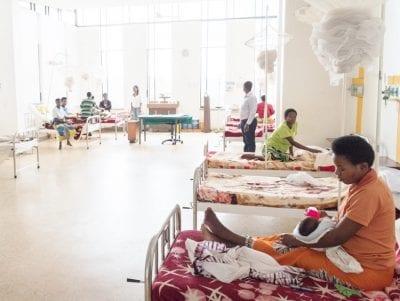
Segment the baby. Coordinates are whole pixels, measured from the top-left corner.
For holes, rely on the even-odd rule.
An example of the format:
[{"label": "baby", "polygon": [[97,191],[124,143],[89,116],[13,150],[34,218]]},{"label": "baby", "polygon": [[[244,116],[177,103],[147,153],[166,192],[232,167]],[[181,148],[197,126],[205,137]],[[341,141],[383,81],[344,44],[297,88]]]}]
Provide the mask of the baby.
[{"label": "baby", "polygon": [[299,229],[298,227],[299,233],[303,236],[307,236],[313,232],[317,229],[320,223],[320,221],[314,218],[310,217],[306,217],[306,218],[302,220],[299,224]]},{"label": "baby", "polygon": [[[318,210],[314,208],[309,208],[306,212],[307,217],[302,220],[296,227],[293,232],[293,235],[299,240],[305,243],[312,244],[318,242],[321,237],[322,237],[336,226],[336,222],[327,216],[320,218],[320,214]],[[325,251],[328,259],[343,272],[350,273],[359,273],[363,272],[363,269],[358,261],[344,250],[341,246],[324,249],[315,249],[319,251]]]}]

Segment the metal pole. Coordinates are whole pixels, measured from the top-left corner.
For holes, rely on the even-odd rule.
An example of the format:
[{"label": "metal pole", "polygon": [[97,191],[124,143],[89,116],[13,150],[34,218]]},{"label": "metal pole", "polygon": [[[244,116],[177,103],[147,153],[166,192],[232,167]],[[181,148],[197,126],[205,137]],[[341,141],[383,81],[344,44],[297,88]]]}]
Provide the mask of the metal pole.
[{"label": "metal pole", "polygon": [[15,136],[18,134],[15,134],[13,141],[13,162],[14,174],[14,178],[17,178],[17,174],[16,161],[16,141],[17,137]]},{"label": "metal pole", "polygon": [[343,77],[342,90],[342,113],[341,111],[342,118],[341,122],[340,135],[343,136],[345,135],[345,129],[346,111],[346,103],[347,85],[347,78],[345,73]]},{"label": "metal pole", "polygon": [[[264,120],[265,138],[265,142],[268,138],[267,115],[267,109],[268,103],[267,99],[268,81],[268,72],[267,74],[268,68],[268,45],[267,41],[268,35],[268,3],[266,3],[265,28],[265,62],[264,66],[265,74],[265,99],[264,116]],[[264,156],[266,162],[268,157],[266,148],[266,144],[264,142],[264,148],[265,146],[264,152]],[[267,165],[268,164],[264,165],[267,166]]]},{"label": "metal pole", "polygon": [[[380,142],[381,114],[381,106],[382,92],[381,94],[382,88],[382,78],[383,60],[384,42],[384,38],[382,38],[380,53],[379,62],[378,84],[377,99],[377,115],[376,122],[375,145],[375,150],[376,154],[375,165],[375,169],[377,170],[379,169],[380,149]],[[386,6],[384,1],[381,7],[381,18],[383,25],[385,22],[385,10]]]}]

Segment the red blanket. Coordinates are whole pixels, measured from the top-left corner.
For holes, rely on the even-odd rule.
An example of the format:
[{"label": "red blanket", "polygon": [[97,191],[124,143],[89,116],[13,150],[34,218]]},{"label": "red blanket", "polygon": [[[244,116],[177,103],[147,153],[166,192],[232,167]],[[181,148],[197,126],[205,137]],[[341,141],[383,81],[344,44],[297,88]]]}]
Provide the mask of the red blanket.
[{"label": "red blanket", "polygon": [[400,290],[397,285],[400,284],[400,275],[396,274],[392,287],[387,288],[385,292],[363,292],[361,297],[346,298],[340,294],[333,285],[321,280],[314,278],[306,278],[303,287],[313,290],[313,292],[303,291],[286,287],[274,285],[250,279],[239,281],[235,281],[229,284],[222,283],[214,279],[197,276],[192,275],[192,268],[185,247],[185,242],[188,237],[197,241],[202,241],[202,234],[197,231],[183,231],[178,237],[173,245],[170,253],[167,257],[165,262],[160,268],[159,272],[152,285],[152,301],[179,301],[194,300],[198,301],[219,300],[254,300],[258,301],[269,300],[320,300],[400,300]]}]

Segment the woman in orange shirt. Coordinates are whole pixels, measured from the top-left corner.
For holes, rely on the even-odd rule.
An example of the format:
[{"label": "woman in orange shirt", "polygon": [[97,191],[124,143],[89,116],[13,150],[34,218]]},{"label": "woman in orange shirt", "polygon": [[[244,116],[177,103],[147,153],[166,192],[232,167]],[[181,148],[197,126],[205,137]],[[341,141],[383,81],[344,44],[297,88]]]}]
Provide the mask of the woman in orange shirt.
[{"label": "woman in orange shirt", "polygon": [[[247,245],[272,256],[283,265],[291,265],[306,269],[317,276],[323,276],[328,280],[336,279],[348,285],[365,290],[381,290],[390,284],[393,277],[395,262],[395,235],[394,231],[395,211],[394,202],[390,190],[378,177],[376,172],[372,168],[374,160],[374,152],[372,148],[363,138],[356,136],[345,136],[337,139],[332,143],[336,173],[341,181],[350,186],[348,193],[338,211],[336,227],[324,235],[317,243],[307,244],[300,241],[290,234],[285,234],[254,238],[240,236],[232,232],[221,224],[212,210],[208,208],[202,229],[206,239],[222,241],[230,245]],[[346,273],[340,270],[326,257],[325,253],[316,251],[311,248],[325,248],[334,247],[340,245],[362,265],[364,271],[358,274],[352,273]],[[284,254],[279,253],[273,246],[278,243],[294,248]],[[321,212],[322,216],[326,216],[326,212]]]}]

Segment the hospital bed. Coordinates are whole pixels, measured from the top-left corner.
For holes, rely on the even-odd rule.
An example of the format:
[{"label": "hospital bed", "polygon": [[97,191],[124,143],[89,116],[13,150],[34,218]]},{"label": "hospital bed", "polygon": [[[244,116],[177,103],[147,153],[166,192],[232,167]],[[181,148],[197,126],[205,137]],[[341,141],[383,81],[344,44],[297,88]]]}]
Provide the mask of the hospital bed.
[{"label": "hospital bed", "polygon": [[115,140],[117,140],[118,129],[121,128],[124,134],[126,133],[126,123],[129,118],[129,113],[124,111],[114,111],[116,112],[112,112],[110,117],[102,117],[101,120],[101,125],[103,129],[113,128],[114,130],[115,136]]},{"label": "hospital bed", "polygon": [[334,301],[341,300],[397,300],[400,295],[400,288],[395,284],[400,282],[400,276],[396,271],[393,281],[393,286],[385,288],[386,291],[360,292],[360,296],[355,296],[348,298],[340,294],[334,285],[321,279],[309,277],[305,278],[300,289],[267,283],[251,279],[238,280],[231,283],[224,283],[214,279],[193,275],[193,268],[188,257],[185,245],[187,239],[198,241],[204,240],[200,231],[181,231],[181,211],[178,204],[169,215],[157,233],[152,237],[148,246],[145,267],[144,293],[146,301],[159,301],[216,300],[310,300],[321,301],[330,300]]},{"label": "hospital bed", "polygon": [[[86,148],[89,149],[89,144],[90,136],[94,137],[93,136],[93,134],[97,132],[98,134],[97,139],[101,145],[102,141],[102,137],[101,135],[102,131],[102,127],[101,118],[99,115],[95,115],[87,118],[82,128],[82,130],[79,139],[80,140],[84,139],[86,144]],[[85,136],[85,138],[81,137]]]},{"label": "hospital bed", "polygon": [[[295,153],[295,161],[283,162],[276,160],[269,160],[265,161],[244,159],[241,157],[245,153],[231,152],[222,152],[210,151],[207,143],[206,143],[203,150],[204,160],[204,169],[215,172],[222,169],[232,171],[236,171],[242,174],[265,174],[265,171],[270,170],[297,171],[306,171],[311,173],[316,176],[334,176],[335,168],[331,156],[327,152],[316,155],[305,151],[300,150]],[[253,155],[253,153],[248,153]]]},{"label": "hospital bed", "polygon": [[[226,122],[223,134],[223,152],[226,149],[228,142],[243,142],[243,136],[242,132],[240,128],[240,119],[228,116]],[[260,143],[264,143],[265,139],[265,134],[268,132],[273,132],[275,128],[274,124],[258,124],[255,133],[255,141]]]},{"label": "hospital bed", "polygon": [[[326,152],[322,159],[316,157],[316,155],[304,151],[300,151],[301,159],[289,162],[282,162],[274,160],[268,161],[262,161],[241,159],[242,153],[210,152],[208,146],[207,142],[204,147],[204,159],[200,166],[195,170],[193,180],[193,200],[191,206],[193,213],[193,227],[197,230],[197,211],[204,211],[208,206],[219,212],[242,214],[272,216],[298,217],[304,215],[304,209],[295,208],[298,207],[303,208],[310,206],[314,206],[323,209],[330,207],[330,214],[334,214],[341,201],[344,188],[341,182],[337,180],[334,167],[329,154]],[[278,178],[285,178],[289,175],[300,171],[304,171],[311,176],[315,178],[326,178],[325,182],[328,181],[331,188],[331,194],[323,196],[322,201],[317,199],[315,203],[309,202],[297,207],[294,201],[295,193],[292,193],[291,198],[276,199],[276,195],[278,191],[273,195],[258,194],[257,189],[252,191],[246,188],[240,193],[240,199],[246,199],[246,201],[237,202],[237,196],[221,183],[219,184],[214,178],[214,183],[218,184],[218,187],[211,187],[211,191],[218,198],[216,203],[213,199],[204,200],[200,198],[198,193],[200,188],[206,182],[210,175],[222,174],[228,177],[235,177],[227,184],[232,187],[240,186],[244,187],[242,182],[246,180],[245,176],[249,176],[251,181],[256,182],[265,182],[261,177],[267,177],[269,182],[271,182],[271,177]],[[227,182],[223,178],[219,182]],[[265,197],[268,201],[261,202]],[[203,196],[207,194],[203,190]],[[270,189],[275,190],[272,186]],[[325,159],[325,155],[329,157]],[[257,202],[253,199],[261,201]]]},{"label": "hospital bed", "polygon": [[343,189],[342,185],[332,173],[314,172],[309,173],[318,184],[314,186],[305,187],[301,186],[296,187],[287,181],[286,177],[295,172],[286,170],[268,170],[252,172],[247,171],[243,173],[239,170],[227,170],[223,169],[211,171],[204,168],[204,163],[195,170],[193,178],[193,198],[191,206],[193,215],[193,228],[197,229],[198,211],[204,211],[209,207],[219,212],[238,214],[280,217],[299,217],[304,216],[304,209],[310,206],[326,210],[330,215],[334,215],[343,197],[342,193]]},{"label": "hospital bed", "polygon": [[[39,155],[39,137],[38,130],[33,128],[22,131],[17,131],[14,135],[10,136],[6,136],[0,137],[0,163],[11,156],[13,160],[13,170],[14,178],[17,178],[17,173],[22,170],[32,166],[36,166],[38,170],[40,168]],[[32,152],[34,149],[36,152],[36,160],[29,164],[22,166],[18,167],[18,163],[17,160],[19,156],[27,152]]]}]

